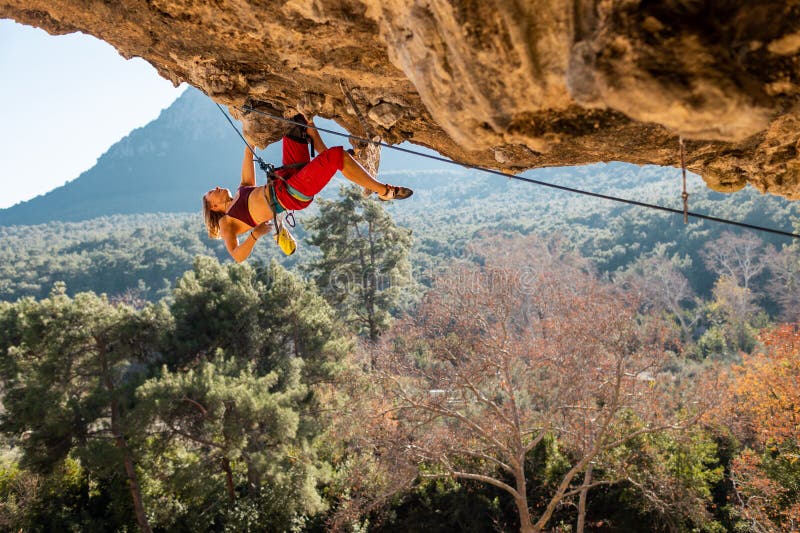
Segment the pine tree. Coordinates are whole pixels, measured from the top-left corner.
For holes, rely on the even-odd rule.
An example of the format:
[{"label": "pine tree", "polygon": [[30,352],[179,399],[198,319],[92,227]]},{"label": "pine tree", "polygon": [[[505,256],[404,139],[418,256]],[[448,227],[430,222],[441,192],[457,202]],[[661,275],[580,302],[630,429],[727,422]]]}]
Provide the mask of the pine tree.
[{"label": "pine tree", "polygon": [[51,472],[70,457],[78,457],[86,468],[100,478],[113,479],[124,469],[136,519],[142,531],[151,531],[142,499],[131,439],[140,429],[130,423],[129,406],[135,386],[142,380],[148,364],[154,357],[158,334],[164,327],[166,318],[161,307],[151,307],[139,313],[128,307],[111,305],[106,298],[83,292],[70,299],[63,284],[56,284],[49,298],[39,301],[24,299],[2,310],[3,322],[8,328],[0,343],[2,377],[6,389],[2,427],[4,433],[17,437],[23,452],[23,464],[38,472]]},{"label": "pine tree", "polygon": [[239,360],[253,362],[260,376],[285,367],[292,358],[303,359],[304,379],[312,382],[328,380],[336,373],[338,364],[350,348],[348,339],[336,325],[334,312],[321,296],[314,285],[290,273],[274,261],[270,265],[256,269],[246,264],[221,264],[213,258],[198,257],[192,271],[186,273],[173,292],[174,337],[167,364],[171,369],[206,356],[213,356],[219,348]]},{"label": "pine tree", "polygon": [[409,283],[410,271],[408,256],[411,240],[411,231],[398,227],[377,200],[365,198],[355,186],[340,189],[340,200],[335,202],[319,200],[320,214],[305,223],[310,232],[309,243],[319,247],[322,257],[310,265],[309,269],[314,275],[322,293],[354,330],[374,342],[389,326],[392,310],[398,305],[402,287]]},{"label": "pine tree", "polygon": [[[290,530],[293,522],[325,508],[316,487],[329,467],[317,457],[318,442],[330,419],[330,402],[338,401],[331,385],[353,344],[337,325],[334,311],[319,294],[314,283],[304,281],[275,263],[258,268],[245,264],[221,264],[210,258],[197,258],[194,268],[179,281],[173,295],[174,338],[168,343],[172,348],[160,373],[138,389],[138,417],[154,436],[148,441],[150,470],[161,472],[153,496],[166,507],[177,498],[182,498],[176,508],[204,509],[223,499],[230,503],[219,510],[218,519],[234,530]],[[160,515],[159,527],[193,519],[190,512],[179,517]],[[186,480],[204,478],[204,484]]]},{"label": "pine tree", "polygon": [[[182,451],[171,456],[200,456],[203,467],[195,468],[195,474],[205,479],[199,496],[208,501],[219,501],[223,490],[233,509],[242,495],[252,508],[250,523],[261,530],[287,530],[295,517],[318,512],[325,507],[315,487],[319,476],[314,450],[301,433],[301,405],[309,392],[301,380],[302,360],[295,359],[291,369],[259,376],[252,364],[218,356],[187,371],[172,372],[165,368],[161,376],[148,381],[137,391],[142,418],[150,421],[154,428],[162,428],[161,437],[151,443],[162,451],[166,446]],[[185,492],[179,465],[178,472],[168,484],[175,492]],[[162,459],[154,453],[152,462],[157,466]],[[263,491],[268,491],[272,498],[263,499]]]}]

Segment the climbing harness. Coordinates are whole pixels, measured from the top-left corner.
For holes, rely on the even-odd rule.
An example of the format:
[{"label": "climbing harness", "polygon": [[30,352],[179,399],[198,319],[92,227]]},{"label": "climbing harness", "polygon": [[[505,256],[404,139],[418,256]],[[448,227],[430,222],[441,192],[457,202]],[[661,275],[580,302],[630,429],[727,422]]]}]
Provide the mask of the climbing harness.
[{"label": "climbing harness", "polygon": [[689,195],[686,188],[686,174],[685,157],[684,153],[685,149],[684,146],[684,142],[681,135],[679,137],[680,159],[681,163],[682,175],[682,183],[683,189],[681,197],[683,202],[684,224],[688,224],[688,201]]},{"label": "climbing harness", "polygon": [[[295,223],[293,212],[286,212],[282,221],[278,220],[277,212],[278,204],[277,195],[275,189],[275,182],[279,179],[284,181],[286,180],[275,171],[283,169],[302,166],[301,164],[287,165],[277,168],[273,165],[265,162],[263,159],[256,155],[255,157],[262,171],[264,171],[267,177],[266,191],[268,191],[267,197],[273,216],[273,223],[275,230],[275,239],[278,245],[285,255],[290,256],[296,251],[297,245],[296,241],[287,228],[286,225],[294,227]],[[291,218],[291,223],[286,222],[289,217]]]},{"label": "climbing harness", "polygon": [[[298,169],[303,167],[306,163],[297,163],[277,167],[264,161],[254,150],[235,126],[230,118],[220,105],[216,104],[229,123],[243,141],[252,154],[254,160],[266,176],[265,196],[272,212],[272,216],[275,233],[275,239],[278,245],[285,255],[290,256],[297,250],[297,242],[286,227],[287,225],[294,228],[296,223],[293,211],[286,211],[280,222],[278,218],[278,202],[274,184],[278,180],[287,181],[276,171],[280,170],[294,168]],[[313,158],[313,146],[311,154]]]},{"label": "climbing harness", "polygon": [[[439,156],[424,153],[397,146],[315,126],[318,131],[342,137],[358,140],[412,155],[491,174],[536,185],[620,203],[676,214],[684,214],[683,210],[668,207],[584,190],[560,185],[518,175],[509,174],[467,163],[452,160]],[[695,218],[793,238],[800,239],[800,234],[717,217],[686,210],[686,216]],[[277,121],[294,124],[303,125],[299,123],[283,117],[255,109],[249,106],[235,107],[243,112],[254,112]]]}]

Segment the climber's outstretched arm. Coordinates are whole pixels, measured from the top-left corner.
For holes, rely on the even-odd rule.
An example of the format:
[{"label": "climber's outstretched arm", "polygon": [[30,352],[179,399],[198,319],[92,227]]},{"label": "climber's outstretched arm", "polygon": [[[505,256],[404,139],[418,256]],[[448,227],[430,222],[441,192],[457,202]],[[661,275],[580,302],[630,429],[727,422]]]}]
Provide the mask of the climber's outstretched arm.
[{"label": "climber's outstretched arm", "polygon": [[245,147],[242,165],[240,186],[255,186],[255,175],[253,155],[249,147]]}]

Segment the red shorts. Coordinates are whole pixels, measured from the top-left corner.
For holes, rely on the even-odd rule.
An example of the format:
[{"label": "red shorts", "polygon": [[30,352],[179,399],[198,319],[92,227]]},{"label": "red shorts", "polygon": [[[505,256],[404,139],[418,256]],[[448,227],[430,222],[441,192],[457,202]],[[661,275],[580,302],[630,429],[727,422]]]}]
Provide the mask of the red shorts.
[{"label": "red shorts", "polygon": [[[343,162],[344,152],[341,146],[333,147],[324,151],[311,160],[307,143],[298,142],[284,136],[282,142],[283,150],[282,165],[288,165],[298,163],[307,163],[302,169],[284,169],[277,172],[287,181],[275,180],[275,193],[280,204],[287,210],[302,210],[310,204],[314,196],[326,186],[335,173],[343,168]],[[297,197],[299,196],[311,199],[305,200]],[[293,190],[287,189],[287,185]]]}]

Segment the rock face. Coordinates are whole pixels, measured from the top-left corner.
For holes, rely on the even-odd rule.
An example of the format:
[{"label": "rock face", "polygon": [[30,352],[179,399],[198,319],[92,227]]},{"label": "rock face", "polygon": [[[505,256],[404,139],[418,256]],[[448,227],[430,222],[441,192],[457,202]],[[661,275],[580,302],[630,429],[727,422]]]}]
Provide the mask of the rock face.
[{"label": "rock face", "polygon": [[[800,199],[800,0],[763,0],[754,3],[729,0],[317,0],[227,0],[223,1],[163,0],[0,0],[0,15],[57,34],[82,31],[111,43],[124,57],[142,56],[174,83],[188,82],[221,103],[237,107],[252,99],[263,111],[289,116],[297,111],[334,119],[356,136],[367,134],[341,89],[346,86],[364,116],[367,128],[390,144],[408,140],[465,162],[511,171],[543,166],[574,165],[611,160],[679,166],[678,135],[686,139],[686,164],[716,190],[735,191],[749,183],[763,192]],[[278,139],[284,125],[253,113],[244,116],[230,107],[260,145]]]}]

